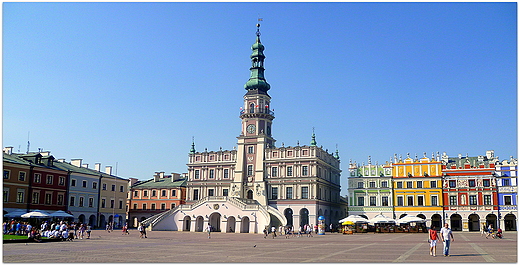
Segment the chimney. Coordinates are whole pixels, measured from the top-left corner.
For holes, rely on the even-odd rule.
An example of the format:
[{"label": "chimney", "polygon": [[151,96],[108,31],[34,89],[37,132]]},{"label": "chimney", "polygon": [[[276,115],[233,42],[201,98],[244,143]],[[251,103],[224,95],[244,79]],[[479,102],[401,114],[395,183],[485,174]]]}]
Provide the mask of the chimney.
[{"label": "chimney", "polygon": [[164,178],[164,173],[166,172],[159,172],[159,176],[160,178]]},{"label": "chimney", "polygon": [[78,167],[81,167],[82,163],[82,159],[71,159],[71,164]]},{"label": "chimney", "polygon": [[43,152],[38,152],[43,156],[49,156],[50,155],[50,151],[41,151]]},{"label": "chimney", "polygon": [[94,169],[99,172],[101,171],[101,163],[95,163],[95,168]]},{"label": "chimney", "polygon": [[181,174],[175,173],[171,173],[171,181],[173,182],[181,178]]},{"label": "chimney", "polygon": [[9,146],[10,147],[6,147],[3,149],[4,153],[11,155],[13,150],[13,147]]},{"label": "chimney", "polygon": [[106,166],[105,169],[105,173],[109,175],[112,175],[112,166]]},{"label": "chimney", "polygon": [[155,172],[154,178],[154,182],[158,182],[160,178],[160,172]]},{"label": "chimney", "polygon": [[61,163],[64,163],[65,161],[65,159],[58,159],[57,161]]},{"label": "chimney", "polygon": [[136,183],[140,181],[136,178],[129,178],[130,186],[132,186]]},{"label": "chimney", "polygon": [[83,169],[84,168],[88,168],[89,164],[82,164]]}]

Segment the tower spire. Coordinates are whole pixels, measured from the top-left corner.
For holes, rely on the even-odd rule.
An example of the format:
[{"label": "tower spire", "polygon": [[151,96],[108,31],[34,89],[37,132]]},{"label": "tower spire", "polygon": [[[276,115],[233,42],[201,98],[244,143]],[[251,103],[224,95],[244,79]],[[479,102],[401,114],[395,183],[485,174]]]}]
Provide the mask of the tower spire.
[{"label": "tower spire", "polygon": [[190,154],[194,154],[196,152],[195,147],[194,141],[194,137],[192,135],[192,146],[191,144]]},{"label": "tower spire", "polygon": [[310,145],[311,146],[316,146],[317,144],[315,137],[314,128],[313,126],[313,130],[312,139]]},{"label": "tower spire", "polygon": [[251,46],[252,52],[250,57],[252,62],[252,66],[250,69],[251,72],[249,80],[246,83],[244,87],[249,93],[254,93],[267,94],[267,92],[270,88],[270,85],[266,81],[264,77],[264,62],[265,56],[263,52],[265,48],[264,47],[260,40],[260,23],[256,24],[257,29],[256,34],[256,42]]}]

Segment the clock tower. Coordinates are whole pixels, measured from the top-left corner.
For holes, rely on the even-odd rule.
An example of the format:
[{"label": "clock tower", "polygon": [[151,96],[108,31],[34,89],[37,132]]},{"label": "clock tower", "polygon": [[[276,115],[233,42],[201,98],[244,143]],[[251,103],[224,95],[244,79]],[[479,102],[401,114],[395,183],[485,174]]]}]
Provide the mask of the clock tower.
[{"label": "clock tower", "polygon": [[274,113],[270,108],[271,98],[267,93],[270,88],[264,77],[264,47],[260,40],[260,24],[257,24],[256,41],[251,47],[252,53],[250,57],[252,62],[250,78],[246,83],[244,87],[247,91],[244,97],[244,103],[240,113],[240,118],[242,121],[242,128],[240,136],[238,137],[237,162],[234,179],[231,189],[232,191],[231,196],[236,197],[256,200],[263,205],[267,205],[267,196],[264,171],[265,148],[274,147],[275,142],[271,134],[272,122],[274,118]]}]

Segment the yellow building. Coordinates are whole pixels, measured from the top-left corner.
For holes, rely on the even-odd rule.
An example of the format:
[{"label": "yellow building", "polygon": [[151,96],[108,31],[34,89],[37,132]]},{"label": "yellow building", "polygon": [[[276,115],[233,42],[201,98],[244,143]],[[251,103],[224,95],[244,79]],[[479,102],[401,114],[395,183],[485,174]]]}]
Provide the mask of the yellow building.
[{"label": "yellow building", "polygon": [[427,226],[435,225],[438,229],[441,224],[443,212],[442,203],[442,164],[439,158],[435,158],[432,153],[432,158],[427,158],[425,153],[423,158],[419,159],[417,157],[413,159],[408,155],[406,159],[394,159],[392,170],[393,174],[394,204],[394,211],[396,218],[400,218],[406,215],[413,216],[417,216],[427,220]]}]

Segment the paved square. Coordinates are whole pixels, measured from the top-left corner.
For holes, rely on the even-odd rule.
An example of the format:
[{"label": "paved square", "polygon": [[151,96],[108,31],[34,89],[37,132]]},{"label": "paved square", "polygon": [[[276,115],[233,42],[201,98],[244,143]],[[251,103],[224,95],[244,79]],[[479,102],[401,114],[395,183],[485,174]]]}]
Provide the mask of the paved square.
[{"label": "paved square", "polygon": [[158,231],[148,232],[148,238],[140,239],[137,231],[131,230],[129,235],[122,235],[120,230],[110,233],[100,230],[93,230],[91,239],[76,240],[72,242],[22,243],[13,243],[3,244],[3,263],[11,263],[133,263],[143,262],[178,263],[202,263],[206,262],[239,263],[253,262],[262,263],[295,263],[299,262],[316,263],[362,263],[366,262],[383,263],[397,262],[416,263],[483,263],[490,262],[517,263],[517,232],[504,232],[505,239],[486,239],[477,232],[454,232],[455,240],[452,245],[450,258],[441,256],[442,244],[438,246],[437,257],[429,256],[428,234],[406,234],[402,233],[386,234],[364,234],[344,235],[336,233],[323,235],[316,235],[312,238],[302,237],[292,237],[288,239],[281,237],[264,239],[263,234],[246,234],[212,233],[210,240],[205,233]]}]

